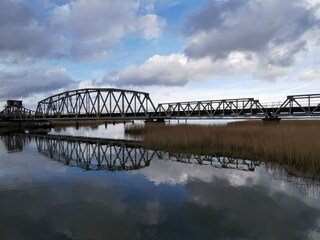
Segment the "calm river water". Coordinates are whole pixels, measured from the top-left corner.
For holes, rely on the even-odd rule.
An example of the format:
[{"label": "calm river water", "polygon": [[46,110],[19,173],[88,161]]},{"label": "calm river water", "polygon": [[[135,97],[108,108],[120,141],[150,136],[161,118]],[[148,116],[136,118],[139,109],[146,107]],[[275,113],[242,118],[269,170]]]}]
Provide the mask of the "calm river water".
[{"label": "calm river water", "polygon": [[181,155],[144,149],[137,144],[126,141],[99,139],[132,139],[124,134],[123,124],[106,127],[102,125],[94,128],[89,127],[53,129],[47,136],[32,134],[0,134],[0,240],[73,239],[81,240],[128,239],[299,239],[320,239],[320,183],[318,182],[288,175],[285,170],[249,160],[224,158],[223,156],[203,156]]}]

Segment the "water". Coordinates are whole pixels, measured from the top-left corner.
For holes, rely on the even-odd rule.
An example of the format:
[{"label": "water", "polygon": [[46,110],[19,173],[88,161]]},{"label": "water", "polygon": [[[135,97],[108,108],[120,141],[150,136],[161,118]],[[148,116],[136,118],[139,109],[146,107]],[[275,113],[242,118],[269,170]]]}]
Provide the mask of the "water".
[{"label": "water", "polygon": [[[160,152],[142,148],[139,144],[118,140],[107,141],[99,138],[131,138],[124,135],[123,125],[107,126],[102,125],[92,129],[86,127],[58,129],[51,131],[49,136],[29,134],[4,134],[0,136],[0,239],[8,240],[15,239],[123,239],[320,239],[320,182],[288,175],[283,169],[248,160],[188,155]],[[80,138],[55,136],[60,135],[87,136]]]}]

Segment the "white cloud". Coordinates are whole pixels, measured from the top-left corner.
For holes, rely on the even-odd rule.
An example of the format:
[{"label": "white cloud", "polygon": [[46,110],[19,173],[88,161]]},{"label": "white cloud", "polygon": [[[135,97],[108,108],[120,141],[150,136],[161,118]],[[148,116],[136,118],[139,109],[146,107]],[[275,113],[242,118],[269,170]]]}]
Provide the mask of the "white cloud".
[{"label": "white cloud", "polygon": [[70,58],[75,61],[92,60],[104,60],[120,45],[122,38],[131,34],[135,34],[148,40],[152,40],[160,36],[165,23],[160,17],[152,13],[142,14],[139,11],[139,3],[135,0],[120,0],[116,1],[110,0],[87,0],[69,1],[64,5],[27,3],[11,0],[3,0],[0,4],[0,57],[2,61],[9,62],[32,62],[36,60],[50,58]]},{"label": "white cloud", "polygon": [[109,0],[91,0],[90,2],[86,0],[80,0],[78,1],[73,1],[63,6],[56,7],[52,14],[51,24],[53,28],[57,29],[61,32],[65,31],[71,44],[70,55],[75,60],[102,60],[109,56],[114,48],[119,44],[122,38],[129,34],[142,33],[142,36],[148,40],[156,39],[161,35],[164,22],[156,14],[138,15],[139,5],[135,0],[121,0],[117,1]]},{"label": "white cloud", "polygon": [[228,1],[208,1],[207,5],[198,11],[188,16],[188,18],[184,28],[184,32],[188,45],[185,51],[186,56],[193,58],[200,59],[204,57],[210,57],[215,60],[224,59],[229,58],[230,54],[236,52],[241,53],[247,56],[253,56],[257,70],[249,72],[253,77],[261,79],[276,79],[289,73],[295,65],[305,58],[308,53],[311,53],[318,48],[320,40],[319,34],[320,26],[320,19],[317,15],[320,5],[314,1],[312,4],[301,1],[264,1],[244,0],[234,1],[230,0]]},{"label": "white cloud", "polygon": [[279,76],[283,76],[289,72],[290,68],[284,68],[274,65],[265,65],[261,63],[259,57],[255,53],[247,54],[240,52],[231,52],[226,58],[222,59],[213,60],[209,57],[205,57],[197,59],[188,58],[185,54],[172,54],[167,56],[163,55],[154,55],[139,66],[131,65],[116,74],[114,72],[108,73],[105,75],[103,82],[109,84],[114,84],[120,86],[148,86],[152,85],[175,86],[183,86],[190,82],[194,82],[208,80],[206,79],[222,76],[231,76],[251,74],[258,79],[276,80]]},{"label": "white cloud", "polygon": [[124,85],[184,85],[193,78],[198,78],[201,73],[197,70],[200,68],[206,68],[207,63],[205,59],[200,63],[196,63],[192,65],[188,60],[183,54],[171,54],[173,55],[165,56],[155,55],[147,60],[145,63],[140,66],[130,66],[124,69],[120,74],[118,80],[115,84]]},{"label": "white cloud", "polygon": [[164,29],[165,24],[164,20],[161,20],[157,15],[153,14],[146,14],[148,15],[141,16],[138,20],[137,28],[142,32],[144,37],[149,40],[155,39],[161,36],[162,32],[163,27]]},{"label": "white cloud", "polygon": [[185,34],[188,45],[184,52],[167,55],[154,55],[140,65],[131,65],[116,73],[107,73],[104,79],[105,83],[121,86],[148,86],[152,85],[175,86],[182,86],[188,83],[202,80],[215,79],[220,76],[234,76],[249,75],[252,79],[273,81],[280,80],[284,81],[297,65],[303,61],[310,53],[319,48],[320,37],[320,23],[315,14],[317,4],[299,5],[297,1],[287,1],[283,3],[275,1],[268,2],[256,1],[229,1],[220,2],[209,1],[207,5],[190,16],[185,26]]}]

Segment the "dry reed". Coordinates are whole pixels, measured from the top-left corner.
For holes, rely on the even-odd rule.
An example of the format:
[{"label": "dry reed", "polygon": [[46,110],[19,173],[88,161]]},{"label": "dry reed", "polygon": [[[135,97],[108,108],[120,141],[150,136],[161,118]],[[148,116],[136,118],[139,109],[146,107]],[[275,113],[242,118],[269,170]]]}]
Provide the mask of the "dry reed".
[{"label": "dry reed", "polygon": [[176,125],[154,124],[148,124],[144,127],[140,127],[132,126],[126,127],[126,133],[131,133],[144,134],[144,147],[160,150],[185,152],[203,154],[222,154],[230,156],[285,164],[291,168],[303,172],[309,176],[318,178],[320,174],[320,121],[282,121],[278,124],[263,124],[262,121],[248,121],[244,122],[238,122],[226,125]]}]

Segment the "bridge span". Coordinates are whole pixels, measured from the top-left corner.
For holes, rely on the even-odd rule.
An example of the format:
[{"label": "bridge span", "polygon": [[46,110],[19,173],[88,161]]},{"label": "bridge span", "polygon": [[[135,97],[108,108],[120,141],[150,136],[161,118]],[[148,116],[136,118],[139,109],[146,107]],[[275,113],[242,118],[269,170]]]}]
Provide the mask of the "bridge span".
[{"label": "bridge span", "polygon": [[0,114],[1,119],[12,121],[41,121],[64,120],[74,120],[78,121],[83,120],[135,120],[162,121],[170,119],[231,119],[235,118],[244,119],[256,118],[261,119],[276,119],[290,117],[298,117],[302,118],[313,117],[320,117],[320,94],[289,95],[279,106],[270,106],[262,104],[258,99],[252,98],[237,98],[231,99],[209,100],[163,103],[156,105],[151,100],[149,93],[144,92],[110,88],[87,88],[63,92],[50,96],[38,102],[36,110],[27,109],[23,106],[21,101],[9,101],[8,104]]}]

